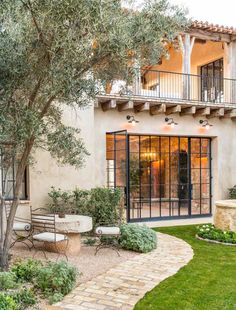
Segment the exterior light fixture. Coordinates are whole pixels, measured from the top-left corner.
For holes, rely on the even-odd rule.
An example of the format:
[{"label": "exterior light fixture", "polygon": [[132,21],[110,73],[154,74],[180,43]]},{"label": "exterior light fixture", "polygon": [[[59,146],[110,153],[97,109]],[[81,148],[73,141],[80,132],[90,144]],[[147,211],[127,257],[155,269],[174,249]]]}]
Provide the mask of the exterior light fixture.
[{"label": "exterior light fixture", "polygon": [[173,128],[177,125],[179,124],[175,122],[173,118],[165,118],[165,123],[166,121],[168,125],[172,128]]},{"label": "exterior light fixture", "polygon": [[135,124],[138,123],[140,122],[134,118],[135,117],[131,115],[127,115],[126,118],[128,120],[128,124],[129,123],[133,126],[137,125]]},{"label": "exterior light fixture", "polygon": [[200,120],[199,122],[202,126],[203,127],[208,130],[210,129],[210,127],[214,126],[208,122],[210,121],[206,120]]}]

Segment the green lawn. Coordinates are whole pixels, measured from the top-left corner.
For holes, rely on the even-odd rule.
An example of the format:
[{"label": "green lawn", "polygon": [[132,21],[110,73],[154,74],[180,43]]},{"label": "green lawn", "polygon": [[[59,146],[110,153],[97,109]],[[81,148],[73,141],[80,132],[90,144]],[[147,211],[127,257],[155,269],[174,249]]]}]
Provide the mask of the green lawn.
[{"label": "green lawn", "polygon": [[231,310],[236,309],[236,247],[227,246],[212,244],[202,241],[196,240],[194,236],[196,232],[196,226],[181,226],[179,227],[173,227],[157,228],[158,231],[172,235],[182,239],[189,243],[192,247],[195,255],[193,259],[188,265],[184,267],[175,275],[169,278],[164,281],[150,292],[146,294],[144,298],[135,306],[135,310],[159,309],[168,310],[202,310]]}]

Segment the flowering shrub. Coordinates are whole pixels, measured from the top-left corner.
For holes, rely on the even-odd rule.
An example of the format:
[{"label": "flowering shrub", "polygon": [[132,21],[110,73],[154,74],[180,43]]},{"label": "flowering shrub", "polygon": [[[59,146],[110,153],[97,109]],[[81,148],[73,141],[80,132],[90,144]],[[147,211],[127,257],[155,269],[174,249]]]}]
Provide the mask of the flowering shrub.
[{"label": "flowering shrub", "polygon": [[197,227],[197,235],[202,238],[205,239],[213,240],[221,242],[228,243],[236,244],[236,233],[231,231],[224,231],[220,229],[217,229],[214,225],[210,224],[206,224]]}]

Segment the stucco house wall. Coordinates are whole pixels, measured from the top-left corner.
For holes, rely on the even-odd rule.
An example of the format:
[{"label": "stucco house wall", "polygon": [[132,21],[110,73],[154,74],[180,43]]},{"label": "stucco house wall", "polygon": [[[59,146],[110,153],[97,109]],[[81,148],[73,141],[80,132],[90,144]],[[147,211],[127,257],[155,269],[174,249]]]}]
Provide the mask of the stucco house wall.
[{"label": "stucco house wall", "polygon": [[[34,208],[45,206],[48,202],[48,198],[47,194],[50,190],[51,185],[62,189],[87,188],[98,186],[106,186],[107,182],[106,143],[106,132],[121,130],[127,130],[130,132],[158,135],[185,136],[203,136],[212,137],[212,192],[213,196],[212,201],[214,207],[214,201],[218,199],[222,199],[227,197],[228,188],[236,184],[236,167],[235,165],[236,143],[235,135],[236,131],[236,122],[230,119],[224,118],[223,119],[215,118],[210,119],[210,123],[214,126],[208,131],[203,129],[199,123],[200,117],[173,115],[174,119],[179,125],[174,128],[165,125],[164,118],[164,114],[151,116],[148,112],[138,113],[135,117],[140,121],[135,128],[131,126],[127,123],[126,116],[132,112],[119,112],[115,109],[104,112],[99,108],[95,108],[91,106],[83,110],[68,109],[64,114],[64,122],[81,129],[81,135],[91,156],[86,157],[84,167],[78,170],[72,167],[58,165],[56,161],[46,152],[42,150],[38,150],[35,154],[35,162],[34,166],[30,167],[29,180],[29,185],[30,201],[20,206],[18,212],[25,216],[29,215],[27,205],[30,203]],[[191,62],[191,74],[199,74],[199,66],[223,57],[225,66],[228,64],[226,52],[223,43],[211,42],[204,44],[196,43],[193,48]],[[154,66],[153,69],[164,70],[178,72],[182,72],[182,59],[181,52],[170,48],[170,59],[163,59],[161,65]]]}]

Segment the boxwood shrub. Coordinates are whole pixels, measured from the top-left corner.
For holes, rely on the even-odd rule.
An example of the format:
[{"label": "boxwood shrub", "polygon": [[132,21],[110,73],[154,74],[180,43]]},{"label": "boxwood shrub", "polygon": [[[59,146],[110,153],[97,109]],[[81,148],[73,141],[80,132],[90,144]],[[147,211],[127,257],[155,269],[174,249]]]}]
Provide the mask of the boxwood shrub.
[{"label": "boxwood shrub", "polygon": [[121,236],[119,240],[120,246],[125,249],[140,252],[146,253],[149,252],[157,247],[157,237],[156,232],[146,226],[142,225],[132,224],[124,224],[122,225],[121,226]]}]

